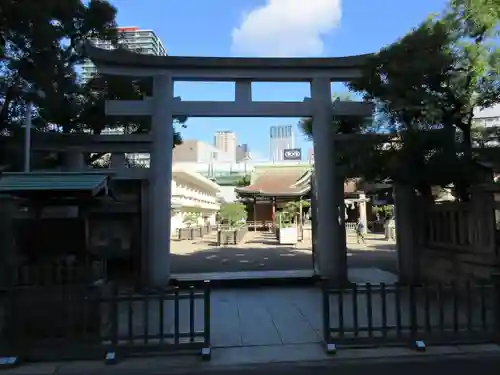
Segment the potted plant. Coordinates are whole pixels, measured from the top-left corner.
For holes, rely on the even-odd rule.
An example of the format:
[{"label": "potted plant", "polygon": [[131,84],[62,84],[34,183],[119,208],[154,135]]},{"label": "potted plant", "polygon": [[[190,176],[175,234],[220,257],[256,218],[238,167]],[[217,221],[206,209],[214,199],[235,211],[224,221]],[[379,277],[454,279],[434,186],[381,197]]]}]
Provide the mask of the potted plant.
[{"label": "potted plant", "polygon": [[285,206],[282,212],[277,215],[278,227],[278,231],[277,235],[280,244],[296,244],[298,241],[298,231],[296,219],[299,208],[296,202],[288,202]]},{"label": "potted plant", "polygon": [[183,240],[187,239],[192,240],[196,237],[194,228],[198,222],[198,214],[194,213],[188,213],[184,216],[183,221],[184,226],[185,224],[185,228],[180,228],[179,231],[179,240]]},{"label": "potted plant", "polygon": [[[219,243],[222,243],[226,244],[232,242],[237,243],[242,240],[246,230],[245,221],[246,223],[247,213],[246,208],[244,204],[237,202],[232,203],[226,203],[222,205],[219,214],[222,223],[228,226],[229,228],[219,231]],[[229,239],[232,235],[233,239]]]},{"label": "potted plant", "polygon": [[198,215],[195,213],[189,213],[185,215],[183,219],[183,222],[187,228],[190,228],[198,223]]}]

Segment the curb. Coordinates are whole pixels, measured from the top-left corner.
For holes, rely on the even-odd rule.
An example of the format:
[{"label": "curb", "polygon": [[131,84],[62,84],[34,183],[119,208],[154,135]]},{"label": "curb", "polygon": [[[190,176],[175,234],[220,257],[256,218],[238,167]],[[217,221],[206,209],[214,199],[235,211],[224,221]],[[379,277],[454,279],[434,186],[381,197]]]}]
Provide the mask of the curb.
[{"label": "curb", "polygon": [[131,358],[113,365],[107,365],[102,361],[88,361],[28,364],[9,370],[1,371],[0,374],[11,375],[20,375],[24,374],[37,375],[98,375],[167,374],[186,375],[231,373],[235,374],[256,373],[262,374],[262,370],[273,374],[286,373],[296,370],[306,372],[328,368],[352,367],[354,369],[369,366],[411,363],[438,363],[444,361],[498,360],[498,368],[500,368],[500,345],[479,345],[468,347],[472,350],[461,349],[457,347],[435,347],[426,352],[418,352],[414,350],[398,350],[393,352],[386,348],[382,348],[366,350],[361,349],[340,351],[335,355],[325,359],[289,361],[276,359],[266,362],[242,363],[223,363],[203,362],[196,358],[172,356]]}]

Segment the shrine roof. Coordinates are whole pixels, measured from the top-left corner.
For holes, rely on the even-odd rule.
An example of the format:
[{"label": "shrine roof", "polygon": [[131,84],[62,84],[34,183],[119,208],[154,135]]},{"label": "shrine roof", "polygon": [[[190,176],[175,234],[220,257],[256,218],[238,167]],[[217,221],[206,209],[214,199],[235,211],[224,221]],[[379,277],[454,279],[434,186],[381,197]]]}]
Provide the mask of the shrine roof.
[{"label": "shrine roof", "polygon": [[[309,167],[280,167],[273,168],[263,168],[257,172],[249,186],[234,189],[241,196],[284,197],[304,196],[310,192],[311,188],[312,169]],[[358,191],[358,179],[348,179],[344,184],[344,194],[351,194]]]},{"label": "shrine roof", "polygon": [[310,179],[311,175],[311,171],[310,167],[281,167],[279,168],[268,168],[262,169],[257,172],[250,185],[245,187],[236,188],[235,191],[241,195],[279,196],[299,196],[308,194],[311,188]]}]

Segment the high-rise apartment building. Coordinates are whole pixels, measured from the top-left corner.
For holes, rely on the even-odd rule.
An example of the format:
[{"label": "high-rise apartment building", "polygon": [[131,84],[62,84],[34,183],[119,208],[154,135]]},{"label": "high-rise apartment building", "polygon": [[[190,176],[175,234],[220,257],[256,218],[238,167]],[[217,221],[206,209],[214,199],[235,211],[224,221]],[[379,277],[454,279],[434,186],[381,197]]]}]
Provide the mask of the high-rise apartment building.
[{"label": "high-rise apartment building", "polygon": [[[137,53],[167,56],[167,51],[161,41],[157,36],[153,30],[144,30],[137,27],[118,27],[119,39],[119,44],[132,51]],[[132,163],[146,167],[150,167],[150,154],[142,153],[136,153],[132,154],[126,154],[127,159]],[[81,68],[81,79],[85,82],[92,78],[97,72],[96,68],[90,60],[86,60]],[[109,41],[105,41],[94,39],[92,41],[97,47],[107,49],[112,49],[113,47]],[[116,128],[112,129],[104,129],[102,134],[115,135],[126,133],[124,128]]]},{"label": "high-rise apartment building", "polygon": [[[120,36],[119,43],[131,51],[143,54],[148,54],[162,56],[167,56],[167,51],[161,41],[157,36],[153,30],[144,30],[137,27],[118,27],[119,38]],[[81,78],[83,81],[87,81],[95,75],[97,71],[93,63],[89,60],[82,65]],[[97,47],[107,49],[113,48],[110,42],[94,39],[92,41]]]},{"label": "high-rise apartment building", "polygon": [[231,131],[216,131],[214,138],[214,145],[217,149],[222,151],[228,154],[232,155],[233,160],[236,160],[236,150],[237,146],[236,139],[236,134]]},{"label": "high-rise apartment building", "polygon": [[284,160],[284,150],[294,148],[295,145],[293,129],[292,125],[285,125],[281,126],[271,126],[270,131],[270,157],[271,161],[276,162]]}]

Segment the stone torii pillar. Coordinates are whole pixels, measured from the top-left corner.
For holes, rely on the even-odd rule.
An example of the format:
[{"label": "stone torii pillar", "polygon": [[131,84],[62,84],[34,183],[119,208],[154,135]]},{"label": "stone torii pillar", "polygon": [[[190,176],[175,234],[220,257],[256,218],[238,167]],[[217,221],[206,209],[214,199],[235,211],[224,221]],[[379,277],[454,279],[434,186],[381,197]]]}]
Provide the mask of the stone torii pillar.
[{"label": "stone torii pillar", "polygon": [[331,85],[329,79],[317,78],[312,81],[311,90],[314,110],[313,121],[313,138],[315,153],[316,186],[318,203],[317,207],[318,219],[317,223],[318,237],[319,266],[321,275],[334,284],[342,284],[348,281],[347,270],[347,255],[345,251],[345,246],[340,246],[341,237],[340,232],[341,220],[339,215],[344,215],[343,200],[339,202],[338,190],[339,186],[336,174],[334,138],[336,129],[332,126],[333,114],[333,107],[331,97]]},{"label": "stone torii pillar", "polygon": [[150,229],[149,234],[147,263],[148,281],[149,286],[156,287],[167,287],[170,277],[170,243],[171,221],[171,192],[172,170],[173,130],[172,105],[174,105],[173,94],[173,81],[171,75],[155,75],[153,85],[152,112],[152,139],[151,160],[149,184],[149,219]]}]

